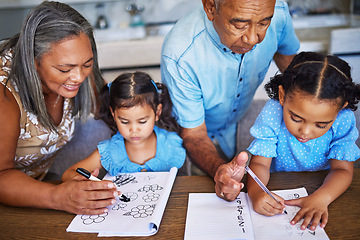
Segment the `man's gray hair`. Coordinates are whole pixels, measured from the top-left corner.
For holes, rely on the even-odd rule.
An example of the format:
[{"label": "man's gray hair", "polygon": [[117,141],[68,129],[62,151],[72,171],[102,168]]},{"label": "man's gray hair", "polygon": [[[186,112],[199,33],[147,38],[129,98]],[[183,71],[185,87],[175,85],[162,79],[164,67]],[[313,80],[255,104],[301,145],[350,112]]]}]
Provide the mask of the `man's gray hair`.
[{"label": "man's gray hair", "polygon": [[218,11],[222,8],[221,7],[225,0],[213,0],[215,5],[216,11]]},{"label": "man's gray hair", "polygon": [[99,91],[104,82],[102,78],[98,65],[96,46],[93,35],[93,28],[83,16],[71,7],[63,3],[46,1],[41,4],[30,11],[22,27],[21,32],[0,46],[0,53],[4,53],[5,49],[14,48],[14,57],[11,72],[8,81],[13,81],[18,88],[20,97],[23,105],[26,110],[35,114],[43,125],[47,128],[56,132],[56,126],[49,115],[45,104],[41,81],[35,67],[35,60],[39,61],[43,55],[51,49],[51,44],[55,43],[73,36],[77,36],[81,33],[86,34],[89,38],[93,53],[93,67],[92,76],[85,79],[81,86],[77,95],[72,99],[73,109],[73,116],[77,116],[83,119],[87,118],[90,113],[95,110],[96,104],[95,95],[93,85]]}]

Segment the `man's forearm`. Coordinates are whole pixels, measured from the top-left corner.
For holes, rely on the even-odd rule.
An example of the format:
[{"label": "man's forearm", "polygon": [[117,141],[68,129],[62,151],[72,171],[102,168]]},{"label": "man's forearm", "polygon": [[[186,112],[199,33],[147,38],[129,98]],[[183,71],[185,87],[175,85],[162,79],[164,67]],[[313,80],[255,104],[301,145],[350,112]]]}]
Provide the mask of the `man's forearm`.
[{"label": "man's forearm", "polygon": [[282,73],[285,71],[285,70],[289,65],[293,59],[295,55],[285,55],[277,53],[276,52],[273,58],[277,66]]},{"label": "man's forearm", "polygon": [[200,168],[206,173],[212,177],[214,177],[217,170],[219,166],[225,163],[225,162],[219,155],[217,150],[211,140],[207,135],[206,138],[193,136],[188,136],[183,139],[185,148],[192,162]]}]

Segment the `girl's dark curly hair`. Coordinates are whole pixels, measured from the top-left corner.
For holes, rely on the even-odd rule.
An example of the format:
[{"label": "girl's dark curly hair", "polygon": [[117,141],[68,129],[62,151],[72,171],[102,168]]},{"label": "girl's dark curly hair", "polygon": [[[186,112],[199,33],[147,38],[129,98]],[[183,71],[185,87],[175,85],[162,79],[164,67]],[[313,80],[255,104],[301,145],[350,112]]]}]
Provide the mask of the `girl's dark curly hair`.
[{"label": "girl's dark curly hair", "polygon": [[116,124],[111,113],[110,109],[128,108],[140,105],[149,105],[154,111],[156,115],[158,105],[162,103],[162,111],[156,124],[158,127],[179,133],[180,128],[176,120],[172,115],[172,104],[167,87],[163,84],[154,82],[148,74],[141,72],[136,72],[132,73],[124,73],[117,77],[112,83],[110,89],[108,85],[104,86],[100,93],[100,109],[96,117],[97,119],[101,119],[112,129],[115,134],[118,130]]},{"label": "girl's dark curly hair", "polygon": [[346,102],[348,103],[347,108],[353,111],[357,109],[356,105],[359,101],[360,97],[360,85],[354,83],[351,77],[351,69],[347,62],[334,55],[328,55],[312,52],[302,52],[295,56],[293,60],[284,73],[274,76],[265,86],[266,92],[271,99],[279,100],[279,85],[283,86],[286,94],[299,90],[312,95],[320,100],[330,99],[331,100],[342,99],[338,108],[342,108]]}]

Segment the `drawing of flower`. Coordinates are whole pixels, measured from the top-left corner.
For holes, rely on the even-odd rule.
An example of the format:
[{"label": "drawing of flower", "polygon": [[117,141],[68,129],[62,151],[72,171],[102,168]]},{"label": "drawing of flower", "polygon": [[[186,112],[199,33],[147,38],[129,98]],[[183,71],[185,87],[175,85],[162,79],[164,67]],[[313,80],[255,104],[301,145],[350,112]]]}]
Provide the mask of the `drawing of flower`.
[{"label": "drawing of flower", "polygon": [[159,199],[160,195],[161,194],[152,193],[148,193],[148,194],[142,197],[145,202],[157,201]]},{"label": "drawing of flower", "polygon": [[148,192],[150,191],[155,192],[157,190],[161,190],[164,188],[162,187],[157,184],[153,184],[151,185],[146,185],[142,188],[137,191],[142,192]]},{"label": "drawing of flower", "polygon": [[94,215],[82,215],[81,218],[83,220],[83,224],[85,225],[89,225],[93,223],[98,223],[103,222],[108,214],[109,213],[102,213],[104,214]]},{"label": "drawing of flower", "polygon": [[[131,200],[129,201],[134,201],[138,198],[138,194],[135,192],[129,192],[122,194]],[[119,199],[121,201],[122,201],[120,196]]]},{"label": "drawing of flower", "polygon": [[112,210],[117,210],[124,209],[127,205],[128,204],[121,203],[119,204],[115,204],[112,208]]},{"label": "drawing of flower", "polygon": [[147,181],[151,181],[151,180],[156,178],[156,176],[154,175],[149,175],[145,177],[144,180]]},{"label": "drawing of flower", "polygon": [[153,205],[140,205],[131,209],[131,211],[124,214],[126,216],[132,216],[134,218],[145,218],[152,215],[154,211],[156,205],[155,204]]}]

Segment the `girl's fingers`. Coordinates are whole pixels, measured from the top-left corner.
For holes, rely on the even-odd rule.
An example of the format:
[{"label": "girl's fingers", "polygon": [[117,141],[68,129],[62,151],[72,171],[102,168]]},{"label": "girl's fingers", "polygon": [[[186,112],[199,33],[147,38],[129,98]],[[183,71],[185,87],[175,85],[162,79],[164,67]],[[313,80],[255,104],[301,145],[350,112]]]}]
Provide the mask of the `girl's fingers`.
[{"label": "girl's fingers", "polygon": [[322,214],[320,213],[315,213],[312,219],[311,225],[310,225],[309,229],[313,231],[315,230],[319,223],[321,219]]},{"label": "girl's fingers", "polygon": [[264,215],[268,216],[272,216],[283,213],[284,206],[278,203],[271,198],[267,195],[266,195],[263,201],[259,202],[258,209],[257,207],[258,211],[257,212]]},{"label": "girl's fingers", "polygon": [[293,226],[294,225],[298,222],[304,217],[304,214],[301,208],[299,212],[298,210],[298,212],[295,216],[290,222]]},{"label": "girl's fingers", "polygon": [[304,220],[301,225],[300,229],[303,230],[304,230],[308,227],[310,230],[314,231],[319,224],[320,222],[320,227],[324,228],[326,226],[328,219],[328,213],[326,212],[323,213],[319,212],[308,212],[305,214],[304,215],[301,211],[301,209],[296,216],[292,219],[290,223],[293,225],[294,225],[302,219],[304,219]]},{"label": "girl's fingers", "polygon": [[327,226],[328,218],[328,212],[325,212],[322,216],[321,222],[320,225],[322,228],[325,228],[326,224]]},{"label": "girl's fingers", "polygon": [[286,200],[284,200],[284,204],[286,205],[293,206],[300,206],[302,198],[298,198],[300,199]]},{"label": "girl's fingers", "polygon": [[309,224],[310,224],[313,219],[313,216],[315,215],[311,214],[307,214],[304,219],[303,223],[302,223],[300,228],[302,229],[300,230],[305,230]]}]

